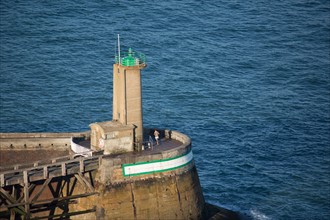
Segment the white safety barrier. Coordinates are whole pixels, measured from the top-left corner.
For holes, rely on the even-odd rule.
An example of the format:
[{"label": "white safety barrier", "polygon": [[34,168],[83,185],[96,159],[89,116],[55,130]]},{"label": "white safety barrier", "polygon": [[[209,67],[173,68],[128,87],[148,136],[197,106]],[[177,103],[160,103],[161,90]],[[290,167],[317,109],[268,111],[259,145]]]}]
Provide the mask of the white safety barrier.
[{"label": "white safety barrier", "polygon": [[71,138],[71,150],[75,153],[74,157],[78,156],[82,156],[86,157],[88,156],[92,156],[93,151],[90,149],[82,146],[78,144],[74,143],[73,138]]}]

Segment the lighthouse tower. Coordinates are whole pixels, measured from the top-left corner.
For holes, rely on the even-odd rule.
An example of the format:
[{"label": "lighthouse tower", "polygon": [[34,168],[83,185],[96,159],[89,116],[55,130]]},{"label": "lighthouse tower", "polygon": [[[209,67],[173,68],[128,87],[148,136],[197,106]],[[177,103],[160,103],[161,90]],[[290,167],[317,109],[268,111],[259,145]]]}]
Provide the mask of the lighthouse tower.
[{"label": "lighthouse tower", "polygon": [[143,140],[143,127],[142,104],[141,70],[146,67],[146,62],[145,55],[141,53],[134,52],[130,47],[128,52],[120,54],[120,45],[119,47],[119,53],[116,57],[116,62],[113,66],[113,120],[121,122],[122,125],[132,125],[135,127],[134,132],[134,143],[141,144]]},{"label": "lighthouse tower", "polygon": [[135,52],[130,48],[127,52],[121,53],[120,48],[119,34],[118,36],[118,55],[116,55],[116,61],[113,67],[113,114],[112,121],[97,122],[90,124],[91,132],[91,149],[95,151],[104,150],[104,154],[113,154],[125,152],[138,151],[142,150],[143,134],[142,100],[141,70],[146,67],[146,60],[144,54]]}]

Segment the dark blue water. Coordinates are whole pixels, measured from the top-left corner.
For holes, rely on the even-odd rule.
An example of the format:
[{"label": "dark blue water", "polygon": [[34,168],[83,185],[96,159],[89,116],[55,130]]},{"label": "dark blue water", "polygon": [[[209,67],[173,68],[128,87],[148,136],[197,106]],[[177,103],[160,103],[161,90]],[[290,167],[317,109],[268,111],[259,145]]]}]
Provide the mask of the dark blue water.
[{"label": "dark blue water", "polygon": [[88,125],[93,122],[112,119],[112,69],[117,34],[121,34],[123,50],[131,46],[134,50],[147,54],[148,66],[143,72],[143,102],[145,126],[178,130],[191,136],[193,141],[193,150],[203,189],[207,201],[239,212],[243,215],[255,219],[330,219],[330,2],[326,0],[257,1],[216,1],[212,0],[194,1],[96,1],[22,1],[0,0],[0,33],[1,83],[0,132],[80,131],[89,129]]}]

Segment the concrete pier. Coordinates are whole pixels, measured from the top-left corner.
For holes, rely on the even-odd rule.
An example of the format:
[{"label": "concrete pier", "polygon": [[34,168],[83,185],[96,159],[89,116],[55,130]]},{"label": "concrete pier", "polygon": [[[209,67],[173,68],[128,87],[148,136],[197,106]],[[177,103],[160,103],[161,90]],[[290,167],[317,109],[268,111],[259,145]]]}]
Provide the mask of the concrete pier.
[{"label": "concrete pier", "polygon": [[[181,219],[211,219],[237,219],[235,213],[222,209],[217,210],[215,206],[205,203],[197,172],[192,155],[190,138],[183,134],[173,131],[161,131],[164,135],[160,145],[140,152],[131,152],[120,154],[100,155],[89,158],[73,158],[69,156],[57,158],[50,157],[37,163],[27,160],[28,164],[19,166],[17,165],[0,171],[1,183],[0,195],[2,202],[0,206],[0,218],[23,216],[26,219],[46,219],[50,217],[58,218],[69,217],[73,219]],[[42,143],[53,143],[59,137],[64,138],[64,134],[57,134],[54,140],[54,134],[35,134],[15,141],[15,146],[22,146],[30,140],[41,137],[45,138]],[[5,140],[9,143],[8,138],[18,134],[0,134],[0,140]],[[34,144],[25,148],[37,154],[40,149],[35,148]],[[78,137],[88,137],[88,132],[69,134]]]}]

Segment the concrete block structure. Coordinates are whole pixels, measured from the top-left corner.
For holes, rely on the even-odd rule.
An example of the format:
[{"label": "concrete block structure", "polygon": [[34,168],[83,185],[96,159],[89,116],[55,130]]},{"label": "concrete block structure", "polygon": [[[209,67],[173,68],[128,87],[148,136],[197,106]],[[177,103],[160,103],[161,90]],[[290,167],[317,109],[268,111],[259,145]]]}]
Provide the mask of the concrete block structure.
[{"label": "concrete block structure", "polygon": [[90,125],[91,131],[91,150],[97,151],[104,150],[104,154],[107,155],[113,153],[121,153],[134,151],[134,134],[135,126],[131,125],[124,125],[117,121],[105,121],[107,122],[94,123]]}]

